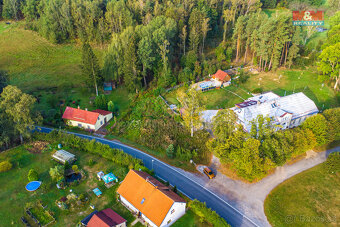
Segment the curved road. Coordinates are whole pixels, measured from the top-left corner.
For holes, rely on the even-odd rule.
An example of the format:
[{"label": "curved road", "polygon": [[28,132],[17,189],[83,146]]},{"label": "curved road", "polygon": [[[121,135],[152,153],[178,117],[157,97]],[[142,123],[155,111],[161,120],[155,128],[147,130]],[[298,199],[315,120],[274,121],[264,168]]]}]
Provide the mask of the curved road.
[{"label": "curved road", "polygon": [[[108,144],[110,147],[120,149],[136,158],[141,159],[146,167],[150,169],[154,169],[156,176],[168,182],[172,185],[176,185],[177,189],[191,199],[197,199],[202,202],[206,202],[206,206],[214,210],[230,224],[233,226],[259,226],[235,208],[218,196],[203,186],[193,180],[182,174],[173,167],[135,148],[126,145],[116,141],[113,141],[93,136],[70,132],[66,132],[87,139],[94,139],[99,142],[104,144]],[[55,129],[39,126],[37,130],[46,133],[48,133]]]}]

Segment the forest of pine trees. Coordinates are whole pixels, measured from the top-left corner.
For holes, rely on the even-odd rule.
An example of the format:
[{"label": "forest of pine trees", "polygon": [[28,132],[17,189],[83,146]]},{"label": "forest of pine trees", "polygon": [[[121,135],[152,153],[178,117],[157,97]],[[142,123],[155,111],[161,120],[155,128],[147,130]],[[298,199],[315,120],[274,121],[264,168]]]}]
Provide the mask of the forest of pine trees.
[{"label": "forest of pine trees", "polygon": [[[120,84],[124,83],[131,92],[138,92],[141,88],[146,88],[151,84],[160,87],[167,87],[177,83],[198,80],[220,68],[228,68],[233,60],[238,64],[250,64],[257,65],[260,70],[275,70],[281,66],[289,68],[294,64],[294,59],[300,55],[307,41],[315,31],[310,28],[292,26],[291,12],[283,11],[269,16],[261,9],[279,7],[294,7],[299,10],[321,5],[321,0],[289,0],[285,1],[271,0],[107,0],[0,0],[1,14],[4,19],[25,20],[26,28],[36,31],[53,43],[86,43],[105,50],[103,62],[100,71],[100,78]],[[334,7],[338,7],[337,1],[329,1]]]}]

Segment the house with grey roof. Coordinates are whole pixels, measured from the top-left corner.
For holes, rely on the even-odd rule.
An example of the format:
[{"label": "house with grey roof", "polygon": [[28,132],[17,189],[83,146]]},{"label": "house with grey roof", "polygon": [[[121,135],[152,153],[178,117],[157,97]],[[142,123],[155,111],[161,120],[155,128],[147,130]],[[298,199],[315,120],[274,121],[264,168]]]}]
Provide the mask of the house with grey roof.
[{"label": "house with grey roof", "polygon": [[236,104],[235,107],[231,108],[237,116],[237,123],[242,125],[245,131],[249,132],[251,129],[252,121],[256,119],[260,115],[271,118],[272,124],[278,126],[277,129],[283,129],[292,128],[297,126],[301,124],[305,121],[307,117],[317,114],[319,111],[314,102],[303,93],[301,92],[282,97],[279,96],[272,92],[269,92],[256,96],[250,98],[241,103]]}]

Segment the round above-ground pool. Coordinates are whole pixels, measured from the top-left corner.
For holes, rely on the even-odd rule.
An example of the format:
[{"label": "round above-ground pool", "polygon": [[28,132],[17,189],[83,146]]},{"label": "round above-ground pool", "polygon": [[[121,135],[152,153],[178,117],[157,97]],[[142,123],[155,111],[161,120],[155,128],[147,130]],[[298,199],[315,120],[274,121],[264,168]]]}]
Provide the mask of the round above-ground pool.
[{"label": "round above-ground pool", "polygon": [[26,188],[27,191],[34,191],[38,189],[40,187],[41,183],[40,181],[32,181],[28,183],[25,188]]}]

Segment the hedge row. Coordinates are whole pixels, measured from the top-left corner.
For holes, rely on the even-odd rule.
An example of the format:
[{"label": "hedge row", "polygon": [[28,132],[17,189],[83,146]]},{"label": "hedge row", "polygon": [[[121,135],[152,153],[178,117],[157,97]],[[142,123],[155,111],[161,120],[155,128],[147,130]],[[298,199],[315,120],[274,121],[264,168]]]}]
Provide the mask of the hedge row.
[{"label": "hedge row", "polygon": [[230,227],[230,225],[221,217],[214,211],[207,207],[206,208],[206,204],[199,201],[195,199],[189,202],[188,205],[195,214],[199,216],[202,221],[206,221],[213,225],[213,226],[220,227]]},{"label": "hedge row", "polygon": [[112,148],[108,145],[97,142],[93,139],[94,140],[83,139],[77,136],[70,134],[64,133],[60,131],[53,131],[49,133],[45,133],[35,132],[32,137],[36,140],[41,140],[51,142],[49,143],[57,142],[69,147],[82,151],[87,152],[98,155],[106,159],[110,160],[116,164],[125,166],[129,168],[141,169],[146,170],[141,161],[141,160],[137,159],[132,156],[125,153],[121,150]]}]

